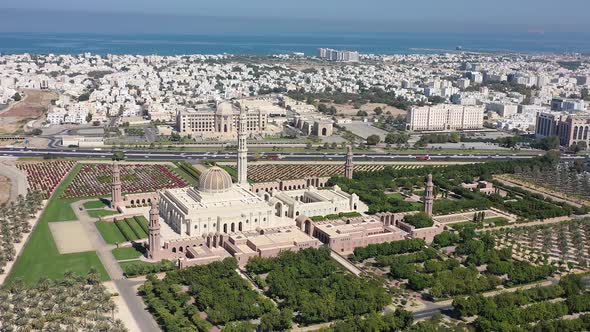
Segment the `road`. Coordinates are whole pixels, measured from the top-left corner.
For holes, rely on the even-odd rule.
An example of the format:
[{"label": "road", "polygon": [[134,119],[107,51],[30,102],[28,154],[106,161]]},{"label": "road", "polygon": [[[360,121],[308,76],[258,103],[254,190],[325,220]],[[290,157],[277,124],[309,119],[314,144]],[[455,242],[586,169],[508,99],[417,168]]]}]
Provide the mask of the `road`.
[{"label": "road", "polygon": [[[136,326],[142,331],[160,331],[158,325],[149,312],[145,309],[145,305],[137,294],[136,288],[139,282],[129,280],[124,278],[123,271],[112,253],[115,246],[107,244],[96,228],[95,223],[96,219],[89,216],[85,210],[81,208],[87,200],[83,200],[72,203],[72,208],[83,227],[88,237],[96,251],[103,265],[117,289],[132,317]],[[129,327],[131,331],[134,328]]]},{"label": "road", "polygon": [[[111,158],[113,152],[109,149],[76,149],[4,147],[0,147],[0,156],[11,157],[38,157],[51,156],[59,158]],[[221,160],[225,159],[232,160],[236,158],[236,152],[194,152],[138,150],[127,149],[123,151],[128,159],[153,160],[193,160],[212,159]],[[439,153],[430,155],[431,161],[483,162],[488,161],[501,161],[521,159],[532,159],[535,155],[493,155],[451,154]],[[294,161],[320,161],[345,160],[345,153],[335,153],[308,152],[306,153],[281,153],[279,157],[271,160]],[[380,153],[368,153],[364,154],[356,154],[354,158],[358,161],[416,161],[416,155],[406,154]],[[563,160],[585,159],[581,156],[562,156]],[[254,156],[255,152],[249,155]]]}]

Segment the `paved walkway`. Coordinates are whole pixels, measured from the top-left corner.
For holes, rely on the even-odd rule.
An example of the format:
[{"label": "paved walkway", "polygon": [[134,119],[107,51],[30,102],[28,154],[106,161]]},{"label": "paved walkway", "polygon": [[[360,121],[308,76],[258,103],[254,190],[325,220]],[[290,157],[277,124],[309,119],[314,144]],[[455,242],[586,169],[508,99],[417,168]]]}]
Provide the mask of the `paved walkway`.
[{"label": "paved walkway", "polygon": [[137,293],[137,287],[144,282],[131,281],[124,278],[123,271],[111,251],[115,246],[106,243],[100,234],[95,225],[96,218],[93,218],[88,215],[85,209],[80,209],[87,200],[83,200],[71,204],[71,206],[87,234],[101,261],[108,273],[124,303],[126,308],[120,309],[124,311],[128,310],[131,314],[133,321],[126,322],[126,326],[132,331],[131,327],[139,327],[139,331],[160,331],[159,327],[151,315],[146,309],[145,305]]},{"label": "paved walkway", "polygon": [[331,257],[344,267],[350,272],[358,276],[363,272],[353,264],[350,262],[345,258],[339,254],[331,250],[330,255]]},{"label": "paved walkway", "polygon": [[7,177],[11,183],[10,200],[15,200],[20,195],[26,196],[28,183],[27,182],[26,177],[15,165],[15,158],[0,158],[0,175]]}]

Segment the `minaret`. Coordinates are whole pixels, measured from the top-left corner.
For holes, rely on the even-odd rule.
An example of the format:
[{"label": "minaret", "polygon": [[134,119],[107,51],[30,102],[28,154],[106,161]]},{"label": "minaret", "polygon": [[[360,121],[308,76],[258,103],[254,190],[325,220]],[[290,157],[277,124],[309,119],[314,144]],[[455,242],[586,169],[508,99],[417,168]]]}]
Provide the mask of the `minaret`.
[{"label": "minaret", "polygon": [[111,197],[112,195],[111,204],[111,208],[118,210],[122,204],[122,186],[120,178],[120,170],[117,161],[114,160],[112,168],[112,190]]},{"label": "minaret", "polygon": [[433,189],[432,174],[428,174],[424,198],[424,211],[427,215],[432,216],[433,205],[434,197]]},{"label": "minaret", "polygon": [[345,166],[345,177],[349,179],[353,179],[353,171],[354,167],[353,162],[353,157],[352,146],[348,145],[350,146],[347,146],[347,150]]},{"label": "minaret", "polygon": [[157,199],[152,199],[151,204],[151,208],[149,212],[149,222],[148,245],[148,259],[159,260],[160,258],[161,245],[160,242],[160,234],[159,213],[159,209]]},{"label": "minaret", "polygon": [[247,114],[247,110],[241,105],[240,109],[238,125],[238,147],[237,154],[238,158],[237,163],[238,180],[238,184],[243,186],[248,187],[247,174]]}]

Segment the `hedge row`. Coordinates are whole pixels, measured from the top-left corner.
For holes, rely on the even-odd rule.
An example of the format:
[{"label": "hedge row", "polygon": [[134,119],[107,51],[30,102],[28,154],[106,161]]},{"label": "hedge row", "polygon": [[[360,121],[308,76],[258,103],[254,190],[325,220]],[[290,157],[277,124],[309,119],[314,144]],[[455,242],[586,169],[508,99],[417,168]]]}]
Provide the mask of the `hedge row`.
[{"label": "hedge row", "polygon": [[138,240],[138,238],[131,228],[127,223],[125,220],[115,220],[115,222],[114,222],[117,227],[121,232],[126,239],[127,241]]}]

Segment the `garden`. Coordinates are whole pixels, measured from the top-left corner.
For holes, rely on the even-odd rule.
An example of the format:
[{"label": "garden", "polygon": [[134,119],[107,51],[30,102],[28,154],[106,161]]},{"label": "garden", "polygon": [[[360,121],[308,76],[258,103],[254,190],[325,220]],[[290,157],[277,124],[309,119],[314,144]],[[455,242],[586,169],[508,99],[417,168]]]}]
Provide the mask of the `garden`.
[{"label": "garden", "polygon": [[590,218],[583,218],[547,225],[542,225],[526,226],[493,231],[490,234],[494,236],[500,248],[512,248],[513,254],[516,258],[535,264],[551,264],[563,269],[568,269],[575,268],[585,270],[588,268],[590,261]]},{"label": "garden", "polygon": [[251,287],[249,283],[236,272],[237,266],[236,259],[228,258],[220,262],[216,262],[201,266],[195,266],[184,269],[167,272],[165,277],[160,281],[155,275],[149,275],[146,282],[140,287],[139,291],[152,315],[164,331],[209,331],[213,325],[225,325],[232,322],[249,321],[253,319],[269,320],[267,316],[275,313],[276,308],[272,301],[264,297]]},{"label": "garden", "polygon": [[471,183],[476,179],[490,181],[494,174],[507,174],[526,167],[551,168],[556,162],[549,157],[539,157],[527,160],[516,160],[505,162],[492,162],[467,165],[454,165],[442,167],[429,167],[396,169],[386,166],[382,171],[366,172],[356,172],[353,179],[348,179],[341,176],[337,176],[330,179],[329,185],[339,185],[344,191],[357,194],[362,201],[369,205],[369,213],[386,212],[404,212],[420,210],[421,206],[404,201],[400,197],[386,193],[397,192],[404,190],[411,191],[424,186],[425,179],[428,174],[433,174],[434,190],[436,198],[433,208],[434,214],[439,215],[476,210],[485,210],[493,207],[510,213],[519,216],[521,221],[544,219],[566,216],[574,214],[585,214],[589,209],[575,207],[569,204],[553,200],[517,187],[509,187],[498,182],[492,181],[495,186],[502,189],[507,195],[494,194],[486,195],[478,191],[472,191],[461,186],[464,183]]},{"label": "garden", "polygon": [[31,231],[31,227],[29,222],[32,217],[40,210],[43,197],[42,193],[37,191],[33,191],[28,193],[26,197],[19,196],[15,202],[5,203],[0,205],[0,273],[4,273],[4,268],[9,261],[13,261],[16,257],[15,244],[21,241],[22,235]]},{"label": "garden", "polygon": [[550,167],[541,168],[539,167],[523,167],[516,169],[513,178],[520,179],[533,183],[537,186],[551,190],[555,190],[568,195],[577,196],[587,200],[590,199],[590,174],[584,170],[583,163],[581,166],[578,162],[562,161]]},{"label": "garden", "polygon": [[325,246],[318,249],[306,249],[298,252],[282,251],[277,258],[267,258],[255,257],[250,259],[246,267],[246,271],[267,296],[277,302],[281,310],[289,310],[296,313],[295,320],[298,324],[306,325],[325,322],[373,313],[381,312],[385,306],[391,303],[391,297],[384,288],[382,282],[364,277],[358,277],[344,271],[330,256],[330,249]]},{"label": "garden", "polygon": [[[154,191],[161,189],[183,187],[188,185],[182,177],[174,173],[171,167],[163,165],[152,165],[138,164],[130,165],[120,165],[122,188],[122,193],[138,193]],[[73,180],[65,190],[62,196],[63,198],[84,197],[109,196],[111,192],[112,164],[84,164],[76,174]]]},{"label": "garden", "polygon": [[464,320],[472,322],[470,325],[477,331],[558,331],[563,332],[572,331],[588,331],[590,327],[590,300],[590,295],[585,288],[579,275],[568,275],[560,280],[557,285],[538,287],[512,292],[505,292],[489,297],[478,295],[468,297],[456,298],[453,303],[456,313]]},{"label": "garden", "polygon": [[46,206],[23,249],[17,259],[5,283],[10,285],[20,279],[27,285],[33,285],[42,278],[59,279],[63,278],[65,271],[70,271],[80,275],[85,275],[92,269],[97,270],[102,281],[107,281],[109,277],[96,252],[92,251],[60,255],[49,228],[49,222],[76,221],[76,215],[70,205],[78,199],[61,199],[64,190],[72,180],[77,171],[82,167],[78,163],[69,174],[62,181],[49,199]]},{"label": "garden", "polygon": [[112,222],[106,221],[97,221],[95,224],[99,232],[107,244],[114,244],[145,239],[147,238],[149,230],[148,229],[148,222],[146,218],[142,216],[134,216],[136,217],[116,220]]},{"label": "garden", "polygon": [[[265,182],[276,181],[277,179],[284,180],[302,179],[308,177],[330,177],[344,174],[344,164],[321,164],[317,165],[309,164],[254,164],[248,166],[248,178],[255,182]],[[375,164],[358,164],[354,166],[355,172],[371,172],[383,170],[386,166]],[[395,165],[393,166],[387,166],[396,169],[410,168],[410,169],[423,167],[419,165]],[[235,165],[227,166],[235,169]]]},{"label": "garden", "polygon": [[0,331],[88,331],[119,332],[127,331],[122,321],[113,318],[117,308],[110,294],[100,282],[100,276],[95,270],[91,270],[87,275],[81,276],[68,272],[58,281],[53,281],[46,278],[38,281],[33,287],[27,287],[21,282],[16,281],[11,284],[0,289]]},{"label": "garden", "polygon": [[51,161],[19,162],[15,165],[26,175],[30,190],[40,192],[43,199],[48,199],[59,183],[73,168],[76,164],[76,161],[68,160],[53,160]]},{"label": "garden", "polygon": [[544,279],[556,272],[556,268],[550,265],[534,265],[524,262],[517,261],[512,258],[511,248],[496,249],[494,238],[488,235],[483,235],[477,238],[473,229],[468,229],[459,235],[449,232],[445,232],[436,236],[433,245],[437,248],[456,245],[456,250],[450,255],[443,253],[432,247],[426,247],[423,241],[416,239],[371,245],[355,249],[352,259],[377,274],[385,276],[396,281],[398,285],[422,294],[426,298],[437,301],[460,295],[473,294],[494,290],[501,285],[508,287],[539,281]]}]

